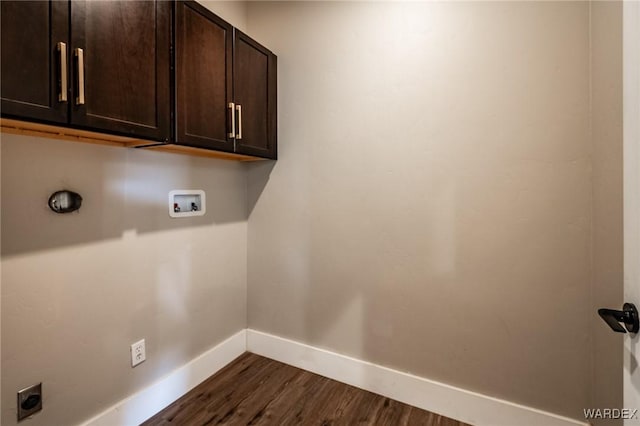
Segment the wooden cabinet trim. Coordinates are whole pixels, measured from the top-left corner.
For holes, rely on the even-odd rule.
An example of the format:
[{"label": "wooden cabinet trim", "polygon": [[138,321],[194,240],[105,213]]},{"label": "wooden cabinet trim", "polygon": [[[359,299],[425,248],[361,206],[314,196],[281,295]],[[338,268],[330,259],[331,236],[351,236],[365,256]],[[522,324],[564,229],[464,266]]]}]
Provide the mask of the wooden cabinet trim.
[{"label": "wooden cabinet trim", "polygon": [[0,131],[4,134],[14,134],[28,136],[42,137],[52,139],[128,148],[136,148],[196,156],[246,162],[266,160],[262,158],[244,155],[171,144],[159,144],[153,141],[89,131],[85,130],[53,125],[11,119],[2,117],[0,121]]}]

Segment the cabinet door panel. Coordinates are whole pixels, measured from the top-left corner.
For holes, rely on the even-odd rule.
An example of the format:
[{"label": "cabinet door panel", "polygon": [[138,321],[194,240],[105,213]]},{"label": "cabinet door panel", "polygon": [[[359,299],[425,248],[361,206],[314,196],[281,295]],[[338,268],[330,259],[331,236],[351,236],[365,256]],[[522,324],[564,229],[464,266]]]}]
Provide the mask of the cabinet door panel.
[{"label": "cabinet door panel", "polygon": [[234,56],[234,97],[236,104],[241,105],[242,116],[241,137],[236,139],[236,152],[244,154],[253,155],[275,159],[277,154],[276,150],[277,120],[277,104],[276,95],[277,89],[276,58],[273,53],[236,29],[235,33]]},{"label": "cabinet door panel", "polygon": [[176,74],[177,112],[176,141],[181,144],[204,148],[233,151],[233,140],[228,137],[231,114],[227,106],[232,100],[231,86],[233,30],[231,26],[195,2],[178,2],[176,6]]},{"label": "cabinet door panel", "polygon": [[[72,32],[72,49],[83,48],[84,64],[78,64],[78,59],[74,57],[72,123],[89,128],[160,140],[168,140],[170,131],[170,4],[165,1],[74,1],[71,6]],[[78,69],[82,65],[84,72],[84,105],[78,105],[76,98],[81,90]]]},{"label": "cabinet door panel", "polygon": [[61,60],[67,61],[57,50],[57,43],[62,42],[68,45],[68,33],[69,3],[60,1],[0,1],[1,28],[1,104],[2,114],[19,118],[41,120],[62,123],[67,122],[68,103],[57,99],[61,88]]}]

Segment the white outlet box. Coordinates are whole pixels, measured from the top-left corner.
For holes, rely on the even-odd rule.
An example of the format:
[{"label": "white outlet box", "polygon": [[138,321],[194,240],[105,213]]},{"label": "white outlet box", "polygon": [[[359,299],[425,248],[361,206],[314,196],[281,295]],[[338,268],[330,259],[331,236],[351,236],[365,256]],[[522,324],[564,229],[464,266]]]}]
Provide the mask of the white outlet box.
[{"label": "white outlet box", "polygon": [[131,361],[132,367],[134,367],[146,360],[145,340],[143,339],[137,342],[136,342],[131,345]]},{"label": "white outlet box", "polygon": [[203,216],[206,212],[206,198],[204,190],[172,190],[169,194],[169,215],[173,218],[178,218],[198,216]]}]

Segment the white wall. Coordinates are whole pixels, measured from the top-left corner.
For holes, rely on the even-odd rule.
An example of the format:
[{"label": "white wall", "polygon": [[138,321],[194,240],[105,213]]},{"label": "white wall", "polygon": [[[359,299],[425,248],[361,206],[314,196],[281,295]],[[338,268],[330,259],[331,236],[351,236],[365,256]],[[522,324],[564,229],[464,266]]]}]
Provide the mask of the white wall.
[{"label": "white wall", "polygon": [[[623,9],[623,139],[624,165],[624,282],[624,300],[632,302],[640,300],[640,264],[637,260],[640,253],[640,71],[640,2],[624,2]],[[624,407],[640,407],[640,371],[637,367],[640,363],[640,336],[626,335],[624,339],[623,397]],[[625,420],[624,425],[638,425],[639,418]]]},{"label": "white wall", "polygon": [[212,0],[198,0],[199,3],[211,10],[219,16],[236,27],[243,31],[247,32],[247,10],[245,1],[237,0],[224,1]]},{"label": "white wall", "polygon": [[589,119],[589,5],[583,2],[471,2],[425,3],[257,2],[249,4],[248,25],[252,34],[279,55],[279,160],[273,169],[269,164],[252,165],[249,178],[249,231],[248,310],[250,327],[461,387],[579,419],[590,400],[590,384],[591,174]]},{"label": "white wall", "polygon": [[[620,309],[623,303],[623,221],[622,170],[622,2],[591,2],[591,75],[592,111],[591,116],[592,150],[593,214],[592,243],[592,335],[593,374],[591,407],[622,407],[622,376],[620,367],[623,363],[621,336],[612,332],[596,313],[598,308],[609,307]],[[607,420],[601,424],[611,426],[617,423]]]},{"label": "white wall", "polygon": [[[232,162],[9,135],[2,135],[2,367],[3,425],[16,424],[15,391],[42,380],[45,410],[30,421],[31,425],[76,424],[138,390],[144,388],[246,326],[246,174],[242,165]],[[184,189],[204,189],[207,195],[207,215],[198,218],[170,219],[168,213],[168,191]],[[47,208],[48,195],[62,188],[79,192],[85,198],[79,213],[58,216]],[[146,338],[147,361],[132,370],[130,365],[129,344]]]}]

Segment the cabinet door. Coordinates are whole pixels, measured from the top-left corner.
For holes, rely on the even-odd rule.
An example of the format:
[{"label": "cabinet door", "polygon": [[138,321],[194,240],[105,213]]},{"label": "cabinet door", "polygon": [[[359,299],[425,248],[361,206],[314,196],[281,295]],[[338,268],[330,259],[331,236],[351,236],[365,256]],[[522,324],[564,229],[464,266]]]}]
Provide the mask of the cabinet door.
[{"label": "cabinet door", "polygon": [[1,103],[2,115],[61,123],[67,123],[68,104],[64,99],[62,79],[68,76],[62,74],[68,64],[67,58],[63,56],[64,50],[58,51],[58,43],[64,43],[68,49],[69,3],[61,1],[4,1],[0,2],[1,30]]},{"label": "cabinet door", "polygon": [[236,140],[236,153],[277,159],[277,58],[273,53],[250,38],[239,30],[235,29],[234,52],[234,97],[236,105],[240,106],[238,113],[238,129]]},{"label": "cabinet door", "polygon": [[[85,1],[78,0],[71,3],[72,53],[72,111],[71,122],[75,125],[92,129],[164,141],[170,137],[170,3],[166,1],[103,1],[99,0]],[[78,49],[82,49],[80,57]]]},{"label": "cabinet door", "polygon": [[233,29],[231,25],[222,20],[200,5],[194,2],[187,1],[176,3],[175,38],[176,118],[176,143],[203,148],[234,152],[233,139],[229,134],[231,130],[231,111],[228,106],[232,99],[232,63]]}]

